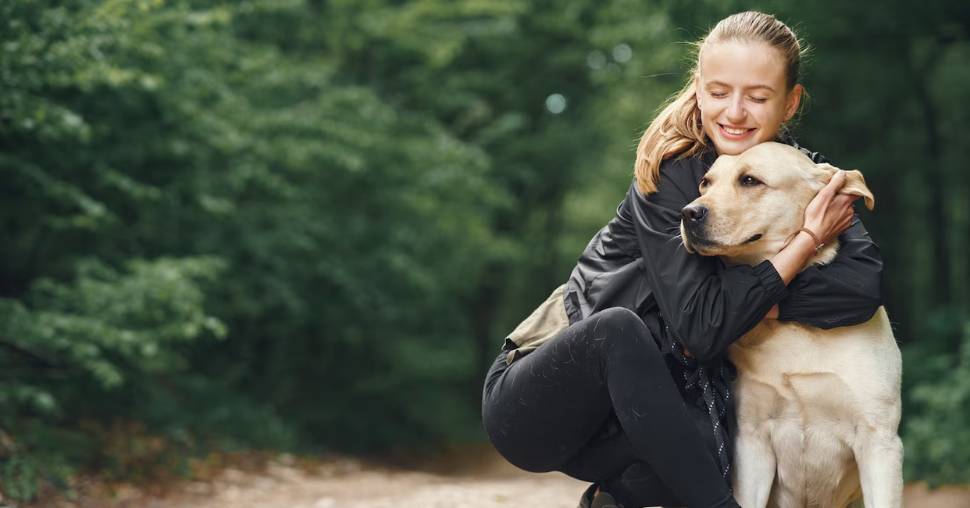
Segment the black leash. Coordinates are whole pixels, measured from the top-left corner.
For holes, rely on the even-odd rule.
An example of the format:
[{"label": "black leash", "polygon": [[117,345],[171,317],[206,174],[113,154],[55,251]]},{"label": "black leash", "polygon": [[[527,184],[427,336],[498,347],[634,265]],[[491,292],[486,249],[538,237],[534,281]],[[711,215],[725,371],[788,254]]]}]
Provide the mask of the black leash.
[{"label": "black leash", "polygon": [[728,409],[733,402],[730,387],[736,376],[736,368],[723,354],[705,363],[684,354],[684,349],[672,336],[668,327],[664,325],[665,332],[661,339],[663,348],[684,368],[685,388],[690,391],[700,392],[711,420],[713,431],[718,449],[718,456],[722,477],[733,493],[730,474],[731,463],[728,451],[728,435],[725,426]]}]

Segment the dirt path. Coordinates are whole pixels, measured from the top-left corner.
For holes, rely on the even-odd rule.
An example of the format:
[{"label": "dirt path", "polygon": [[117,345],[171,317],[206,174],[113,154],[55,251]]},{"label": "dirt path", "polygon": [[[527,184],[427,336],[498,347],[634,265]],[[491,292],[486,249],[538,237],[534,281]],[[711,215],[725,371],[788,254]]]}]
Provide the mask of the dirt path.
[{"label": "dirt path", "polygon": [[[62,508],[258,508],[511,508],[522,506],[549,508],[574,508],[587,484],[557,473],[533,474],[522,472],[508,464],[487,447],[479,447],[427,461],[413,469],[398,469],[366,464],[356,460],[340,459],[311,464],[299,463],[285,456],[273,461],[261,472],[248,472],[231,468],[223,471],[208,482],[185,482],[163,498],[153,498],[134,488],[116,488],[109,502],[105,497],[55,505]],[[910,508],[970,508],[970,489],[950,487],[930,492],[922,485],[909,485],[906,490],[905,507]]]},{"label": "dirt path", "polygon": [[449,477],[430,474],[380,471],[363,471],[345,476],[308,475],[284,468],[271,468],[270,474],[260,478],[250,478],[243,474],[224,481],[210,494],[202,488],[198,495],[182,495],[177,498],[151,505],[155,508],[228,508],[232,507],[297,508],[504,508],[512,506],[538,506],[554,508],[573,508],[586,485],[558,474],[510,477],[470,478]]},{"label": "dirt path", "polygon": [[[295,465],[285,457],[269,464],[265,471],[257,473],[228,469],[211,481],[187,483],[183,488],[163,499],[146,499],[134,490],[130,493],[132,506],[151,508],[464,508],[508,508],[516,506],[530,506],[554,508],[575,508],[581,494],[588,485],[558,473],[540,474],[525,473],[506,463],[492,451],[483,447],[463,451],[461,457],[447,456],[421,464],[418,471],[367,465],[352,459],[334,460],[308,467]],[[116,498],[120,505],[126,505],[122,491]]]}]

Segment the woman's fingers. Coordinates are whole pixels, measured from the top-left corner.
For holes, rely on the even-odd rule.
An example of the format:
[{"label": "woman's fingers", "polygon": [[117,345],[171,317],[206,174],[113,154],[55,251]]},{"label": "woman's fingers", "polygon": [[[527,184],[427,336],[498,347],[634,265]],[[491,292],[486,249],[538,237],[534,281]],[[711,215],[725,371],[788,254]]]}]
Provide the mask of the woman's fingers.
[{"label": "woman's fingers", "polygon": [[823,243],[830,243],[850,226],[854,212],[852,204],[857,197],[845,194],[838,194],[845,184],[846,178],[844,171],[840,171],[835,174],[827,185],[822,188],[806,209],[805,227],[813,231]]},{"label": "woman's fingers", "polygon": [[838,191],[844,186],[845,180],[844,172],[840,170],[832,178],[828,184],[819,191],[814,199],[810,203],[806,211],[807,218],[813,215],[824,215],[827,210],[836,196]]},{"label": "woman's fingers", "polygon": [[840,203],[844,203],[850,205],[862,196],[853,194],[843,193],[838,193],[834,198],[833,202]]},{"label": "woman's fingers", "polygon": [[819,196],[826,196],[828,200],[832,200],[842,188],[846,181],[845,171],[839,170],[831,179],[829,183],[819,192]]}]

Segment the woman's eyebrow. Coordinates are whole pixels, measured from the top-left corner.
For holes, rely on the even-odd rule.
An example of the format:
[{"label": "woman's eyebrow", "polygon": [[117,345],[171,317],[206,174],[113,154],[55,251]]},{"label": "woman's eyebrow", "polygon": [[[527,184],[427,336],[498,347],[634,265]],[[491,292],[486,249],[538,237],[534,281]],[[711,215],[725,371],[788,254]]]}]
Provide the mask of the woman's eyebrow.
[{"label": "woman's eyebrow", "polygon": [[[771,92],[775,92],[774,88],[768,85],[764,84],[757,84],[744,87],[746,90],[759,89],[763,89],[767,90]],[[732,86],[724,82],[715,80],[706,81],[705,85],[709,86],[713,85],[729,88]]]}]

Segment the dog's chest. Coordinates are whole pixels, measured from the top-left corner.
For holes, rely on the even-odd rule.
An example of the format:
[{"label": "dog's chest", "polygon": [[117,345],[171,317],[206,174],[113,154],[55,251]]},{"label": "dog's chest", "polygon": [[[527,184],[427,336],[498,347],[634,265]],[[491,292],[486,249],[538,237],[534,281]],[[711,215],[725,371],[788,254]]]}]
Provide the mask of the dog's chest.
[{"label": "dog's chest", "polygon": [[872,357],[873,334],[863,334],[847,339],[838,332],[827,332],[796,324],[771,321],[762,324],[732,346],[729,353],[739,372],[735,387],[739,434],[769,441],[776,461],[775,482],[769,506],[794,506],[843,507],[858,494],[858,471],[852,450],[860,432],[868,431],[867,416],[872,406],[867,399],[873,397],[865,376],[879,377],[879,367],[865,358]]}]

